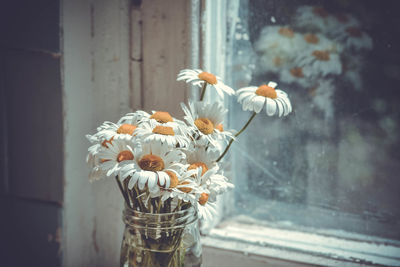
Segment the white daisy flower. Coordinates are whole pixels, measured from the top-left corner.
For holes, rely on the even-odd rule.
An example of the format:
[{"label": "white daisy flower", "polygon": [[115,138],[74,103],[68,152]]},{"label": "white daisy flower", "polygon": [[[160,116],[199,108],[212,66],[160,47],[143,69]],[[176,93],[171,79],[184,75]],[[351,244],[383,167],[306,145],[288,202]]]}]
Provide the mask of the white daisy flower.
[{"label": "white daisy flower", "polygon": [[309,51],[321,50],[328,51],[334,53],[341,53],[343,50],[343,46],[341,45],[336,41],[334,41],[328,38],[321,34],[317,33],[305,33],[307,34],[303,34],[303,40],[305,43],[302,50],[298,52],[302,53],[306,52],[304,53],[309,53]]},{"label": "white daisy flower", "polygon": [[216,202],[217,195],[221,194],[234,187],[233,184],[229,183],[227,178],[222,175],[217,173],[219,170],[218,166],[216,166],[211,169],[204,172],[199,168],[195,177],[195,183],[204,189],[204,190],[208,195],[207,199],[211,200],[212,202]]},{"label": "white daisy flower", "polygon": [[322,7],[316,6],[300,6],[296,11],[294,19],[294,23],[297,27],[306,29],[312,31],[321,31],[322,33],[326,33],[336,26],[336,24],[333,24],[329,19],[330,16],[327,10]]},{"label": "white daisy flower", "polygon": [[188,147],[190,141],[188,137],[189,133],[187,131],[183,132],[184,127],[179,127],[179,125],[175,125],[167,126],[169,124],[160,124],[151,120],[148,121],[141,124],[140,125],[135,132],[138,137],[142,138],[144,143],[155,142],[161,142],[162,144],[166,144],[171,148],[179,147],[182,148]]},{"label": "white daisy flower", "polygon": [[89,181],[92,182],[100,179],[106,177],[106,172],[101,169],[99,165],[101,164],[98,154],[101,151],[102,145],[98,143],[93,145],[88,148],[88,153],[86,159],[86,161],[91,170],[89,174]]},{"label": "white daisy flower", "polygon": [[309,54],[303,54],[299,55],[295,62],[297,67],[301,67],[303,72],[304,76],[309,77],[328,76],[326,75],[332,74],[339,75],[342,71],[342,66],[340,58],[337,53],[332,53],[327,50],[315,50],[307,52]]},{"label": "white daisy flower", "polygon": [[228,110],[218,103],[213,103],[211,104],[200,101],[198,102],[189,102],[189,109],[185,104],[181,103],[181,106],[185,114],[185,119],[189,125],[190,129],[195,136],[196,142],[205,143],[205,141],[215,145],[219,140],[223,141],[229,138],[233,138],[232,132],[218,130],[217,128],[223,121],[224,117]]},{"label": "white daisy flower", "polygon": [[122,117],[120,119],[117,123],[119,125],[125,124],[138,125],[142,119],[148,115],[149,114],[141,110],[139,110],[133,113],[128,113]]},{"label": "white daisy flower", "polygon": [[100,136],[102,136],[98,133],[104,130],[106,130],[111,126],[109,125],[113,125],[114,123],[107,121],[104,122],[98,127],[97,128],[97,133],[96,133],[92,135],[87,134],[86,137],[91,143],[96,143],[101,142],[100,140]]},{"label": "white daisy flower", "polygon": [[[302,50],[297,52],[296,58],[287,67],[279,71],[279,77],[282,82],[289,83],[295,83],[300,85],[303,87],[310,87],[315,85],[315,77],[321,74],[326,75],[337,70],[332,71],[329,67],[332,65],[338,67],[340,72],[341,66],[337,53],[343,51],[343,47],[339,45],[331,40],[320,34],[307,33],[302,35],[304,44]],[[322,63],[318,62],[315,64],[322,64],[323,68],[320,69],[312,65],[316,59],[312,53],[316,51],[328,51],[329,55],[329,63],[323,64],[325,61],[321,59]],[[304,67],[307,62],[311,66]]]},{"label": "white daisy flower", "polygon": [[280,116],[286,116],[292,111],[292,107],[289,99],[284,91],[278,89],[274,90],[278,83],[273,82],[269,82],[268,85],[262,85],[259,87],[254,86],[246,87],[242,88],[237,91],[238,102],[242,104],[243,111],[249,110],[259,113],[262,109],[265,104],[267,116],[271,116],[277,114]]},{"label": "white daisy flower", "polygon": [[102,145],[98,143],[93,145],[88,148],[88,153],[86,159],[86,161],[89,167],[93,167],[97,165],[98,165],[98,159],[97,154],[100,152],[101,148]]},{"label": "white daisy flower", "polygon": [[235,92],[232,88],[228,86],[223,83],[220,77],[216,76],[212,73],[206,72],[200,69],[183,69],[185,70],[181,70],[179,74],[178,73],[177,81],[185,81],[188,83],[192,83],[193,85],[201,87],[206,83],[210,85],[215,88],[218,94],[222,97],[224,92],[228,94],[228,95],[232,95],[236,93]]},{"label": "white daisy flower", "polygon": [[142,117],[142,121],[145,122],[151,120],[160,124],[172,123],[173,122],[176,120],[171,116],[169,112],[163,111],[152,111],[152,114],[150,114],[146,112],[143,112],[146,114]]},{"label": "white daisy flower", "polygon": [[195,206],[199,215],[199,217],[201,220],[210,221],[218,215],[217,207],[216,203],[211,202],[207,201],[208,199],[208,194],[204,193],[202,193],[202,194],[199,199],[199,200]]},{"label": "white daisy flower", "polygon": [[120,140],[131,141],[135,135],[134,133],[137,127],[137,125],[125,123],[121,124],[117,124],[107,121],[97,128],[98,132],[93,135],[86,135],[87,139],[91,142],[101,142],[104,147],[107,143],[111,143],[113,139]]},{"label": "white daisy flower", "polygon": [[195,183],[199,185],[204,191],[199,194],[198,201],[195,206],[199,213],[199,217],[206,220],[210,219],[216,215],[216,205],[217,195],[218,195],[224,192],[228,189],[233,187],[232,183],[229,183],[227,178],[222,175],[218,174],[217,175],[218,167],[214,167],[214,168],[207,171],[204,174],[201,169],[198,169],[198,173],[195,177]]},{"label": "white daisy flower", "polygon": [[102,147],[100,151],[98,152],[97,156],[99,159],[100,163],[99,167],[104,171],[105,171],[107,176],[117,175],[121,168],[126,165],[133,162],[134,158],[133,150],[130,145],[126,142],[122,140],[114,140],[108,144],[107,147]]},{"label": "white daisy flower", "polygon": [[337,38],[337,40],[343,44],[347,49],[362,50],[370,50],[374,47],[373,46],[372,38],[358,27],[348,27],[344,29],[344,31]]},{"label": "white daisy flower", "polygon": [[144,115],[141,120],[142,123],[148,123],[150,122],[157,125],[163,125],[161,126],[171,127],[175,129],[178,128],[177,130],[183,133],[188,131],[185,129],[187,128],[186,124],[182,121],[171,116],[169,112],[161,111],[152,111],[151,115],[143,111]]},{"label": "white daisy flower", "polygon": [[125,140],[129,141],[133,139],[134,133],[137,127],[140,123],[143,118],[147,113],[142,111],[138,111],[134,113],[129,113],[124,116],[116,123],[106,121],[101,125],[97,129],[97,133],[93,135],[86,135],[88,140],[93,143],[100,142],[105,144],[110,142],[114,139],[118,139]]},{"label": "white daisy flower", "polygon": [[192,151],[188,151],[185,153],[187,157],[187,164],[189,164],[188,170],[197,169],[201,167],[202,168],[202,172],[203,174],[210,169],[215,168],[213,167],[217,166],[216,160],[219,156],[219,151],[211,150],[204,147],[199,147]]},{"label": "white daisy flower", "polygon": [[150,192],[154,193],[159,191],[159,187],[168,188],[175,183],[177,176],[184,166],[183,164],[185,160],[185,154],[178,149],[172,150],[167,146],[159,143],[144,143],[140,146],[135,148],[134,153],[135,162],[126,165],[120,171],[120,176],[124,179],[129,176],[131,177],[128,184],[128,188],[132,189],[137,183],[139,190],[143,190],[146,185]]},{"label": "white daisy flower", "polygon": [[179,199],[185,202],[189,202],[196,206],[198,200],[200,196],[204,191],[204,189],[195,183],[194,177],[198,172],[198,170],[186,170],[181,176],[177,176],[178,180],[177,184],[161,192],[162,196],[160,201],[164,201],[170,198],[173,199]]},{"label": "white daisy flower", "polygon": [[314,79],[310,79],[304,75],[303,70],[303,68],[299,67],[293,67],[289,69],[284,69],[279,72],[279,77],[281,82],[288,83],[293,83],[301,85],[303,87],[309,87],[313,85],[314,81]]},{"label": "white daisy flower", "polygon": [[346,29],[350,27],[359,28],[361,27],[361,24],[359,20],[358,20],[353,16],[349,14],[339,13],[341,14],[334,14],[328,18],[329,24],[332,25],[329,30],[329,32],[325,33],[331,38],[336,39],[341,36],[346,32]]},{"label": "white daisy flower", "polygon": [[294,32],[294,30],[288,26],[267,26],[262,29],[259,39],[255,42],[255,50],[258,54],[258,58],[259,68],[265,72],[271,71],[275,72],[286,66],[288,64],[293,61],[299,51],[302,51],[302,46],[306,46],[305,45],[301,34]]}]

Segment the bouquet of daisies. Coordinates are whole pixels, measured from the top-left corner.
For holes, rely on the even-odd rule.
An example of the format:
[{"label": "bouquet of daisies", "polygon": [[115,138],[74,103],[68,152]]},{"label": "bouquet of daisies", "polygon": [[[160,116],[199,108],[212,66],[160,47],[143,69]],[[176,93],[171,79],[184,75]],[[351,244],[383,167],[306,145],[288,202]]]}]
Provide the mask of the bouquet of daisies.
[{"label": "bouquet of daisies", "polygon": [[[96,180],[103,177],[114,177],[125,200],[127,207],[133,210],[153,214],[171,213],[184,210],[193,207],[197,212],[200,219],[211,218],[216,215],[216,197],[234,186],[225,175],[220,163],[234,140],[249,124],[256,114],[265,109],[267,115],[288,115],[291,111],[291,104],[285,92],[275,88],[277,84],[273,82],[256,87],[252,86],[235,91],[223,83],[220,78],[210,73],[199,70],[182,70],[179,74],[177,80],[183,80],[201,88],[201,101],[189,102],[188,106],[182,103],[181,105],[185,115],[184,121],[173,117],[167,111],[154,111],[150,114],[144,111],[138,111],[126,114],[116,123],[106,121],[98,127],[96,134],[86,136],[92,144],[88,150],[87,160],[91,167],[90,180]],[[253,112],[249,120],[240,131],[226,130],[223,123],[227,110],[220,103],[210,103],[203,100],[207,86],[216,90],[219,95],[236,95],[244,110],[248,110]]]}]

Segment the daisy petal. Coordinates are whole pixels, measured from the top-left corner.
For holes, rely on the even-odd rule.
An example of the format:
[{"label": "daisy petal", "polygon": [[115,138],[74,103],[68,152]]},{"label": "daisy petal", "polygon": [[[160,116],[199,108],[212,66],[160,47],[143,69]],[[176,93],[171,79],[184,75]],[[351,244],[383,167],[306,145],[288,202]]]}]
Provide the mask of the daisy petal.
[{"label": "daisy petal", "polygon": [[266,99],[266,112],[268,116],[273,116],[276,112],[277,107],[275,101],[271,100],[273,99],[267,98]]}]

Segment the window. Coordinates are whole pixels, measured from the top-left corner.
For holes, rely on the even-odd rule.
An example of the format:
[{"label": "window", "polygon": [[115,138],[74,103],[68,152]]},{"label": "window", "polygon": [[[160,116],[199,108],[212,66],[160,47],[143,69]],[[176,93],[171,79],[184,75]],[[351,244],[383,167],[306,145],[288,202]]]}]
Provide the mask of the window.
[{"label": "window", "polygon": [[[400,170],[399,138],[400,94],[396,91],[400,73],[400,43],[397,17],[395,13],[396,1],[329,1],[283,0],[255,1],[242,0],[229,2],[227,12],[227,29],[226,82],[236,89],[251,85],[259,86],[271,80],[278,82],[278,87],[288,93],[295,111],[288,117],[280,118],[257,115],[245,134],[241,135],[231,151],[232,173],[234,177],[235,187],[229,210],[235,221],[225,233],[234,231],[236,223],[254,224],[274,228],[356,241],[365,241],[390,244],[392,250],[384,251],[377,247],[374,253],[383,254],[394,261],[375,261],[384,264],[399,264],[400,212],[398,205],[400,201],[400,182],[397,174]],[[245,112],[233,99],[229,104],[230,110],[230,126],[239,130],[251,115]],[[356,247],[353,243],[351,248],[362,253],[346,257],[375,262],[362,254],[373,248]],[[270,232],[266,236],[277,237],[284,232]],[[341,250],[350,250],[350,245],[344,244]],[[231,238],[240,238],[240,234],[232,234]]]}]

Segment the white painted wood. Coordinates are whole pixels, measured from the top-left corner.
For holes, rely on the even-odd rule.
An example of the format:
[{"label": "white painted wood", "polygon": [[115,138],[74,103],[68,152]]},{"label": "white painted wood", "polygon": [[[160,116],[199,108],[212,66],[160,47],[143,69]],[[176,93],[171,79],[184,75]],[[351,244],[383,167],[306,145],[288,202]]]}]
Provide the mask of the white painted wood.
[{"label": "white painted wood", "polygon": [[[190,57],[190,62],[188,67],[192,69],[196,69],[200,68],[200,52],[201,54],[200,35],[201,24],[200,20],[201,14],[200,8],[201,4],[201,0],[191,0],[190,15],[190,52],[189,59]],[[189,99],[195,100],[199,99],[200,95],[200,90],[198,86],[190,86],[190,90]]]},{"label": "white painted wood", "polygon": [[88,180],[89,170],[84,162],[89,144],[84,135],[94,132],[95,128],[105,120],[115,121],[123,114],[129,111],[130,94],[129,85],[129,0],[96,1],[84,0],[81,1],[63,1],[62,8],[63,42],[63,55],[64,97],[63,101],[64,119],[65,186],[62,242],[63,266],[79,267],[94,266],[117,266],[119,261],[119,253],[123,227],[121,216],[122,204],[122,198],[113,179],[104,180],[91,184]]},{"label": "white painted wood", "polygon": [[[225,78],[227,45],[227,15],[232,11],[234,4],[238,2],[237,0],[232,0],[229,2],[225,0],[215,1],[205,0],[201,3],[203,4],[201,11],[201,51],[200,55],[201,59],[201,68],[214,74],[222,78],[223,82]],[[218,197],[217,205],[218,213],[213,219],[202,224],[202,233],[206,233],[220,222],[226,214],[228,214],[232,209],[231,203],[234,197],[232,192],[228,192],[223,195]],[[225,96],[222,99],[212,88],[208,88],[206,92],[206,96],[205,100],[213,103],[218,102],[222,105],[228,106],[229,100],[229,96]],[[225,174],[228,178],[231,176],[230,169],[230,161],[225,166]],[[229,118],[225,117],[225,122],[227,122]]]},{"label": "white painted wood", "polygon": [[183,113],[180,107],[180,103],[186,101],[189,94],[188,86],[183,82],[177,82],[176,77],[180,70],[189,66],[189,62],[190,40],[189,34],[190,30],[190,1],[182,0],[169,1],[161,0],[153,0],[151,1],[143,1],[141,6],[142,24],[142,56],[143,60],[142,64],[142,93],[143,107],[146,111],[157,110],[169,111],[173,116],[181,118]]},{"label": "white painted wood", "polygon": [[131,12],[130,45],[130,49],[131,53],[130,57],[131,63],[131,92],[132,90],[131,99],[131,106],[134,111],[142,108],[142,69],[143,63],[142,50],[142,16],[140,6],[134,6],[131,8]]},{"label": "white painted wood", "polygon": [[[264,257],[245,252],[235,251],[208,246],[203,246],[203,258],[202,267],[228,266],[231,267],[241,267],[245,266],[258,267],[272,266],[277,267],[290,267],[294,266],[298,267],[307,266],[314,266],[316,265],[304,264],[297,262],[279,259],[272,257]],[[338,264],[341,262],[337,262]]]},{"label": "white painted wood", "polygon": [[396,266],[400,265],[400,243],[396,241],[374,237],[356,234],[339,232],[337,235],[333,235],[331,230],[329,235],[316,231],[311,233],[291,230],[273,228],[257,224],[257,221],[253,221],[253,224],[237,222],[232,220],[222,226],[211,231],[209,237],[203,239],[203,244],[210,247],[234,251],[266,257],[271,257],[289,261],[328,266],[337,266],[345,263],[357,265],[361,263]]}]

